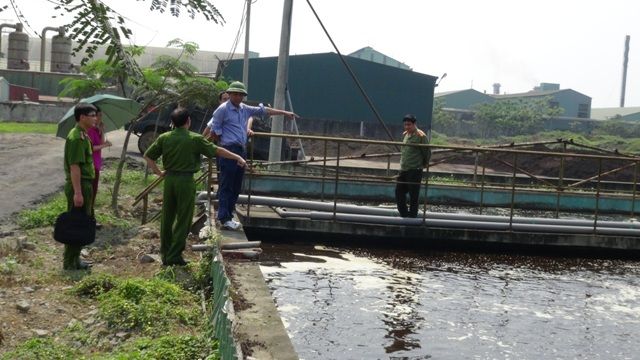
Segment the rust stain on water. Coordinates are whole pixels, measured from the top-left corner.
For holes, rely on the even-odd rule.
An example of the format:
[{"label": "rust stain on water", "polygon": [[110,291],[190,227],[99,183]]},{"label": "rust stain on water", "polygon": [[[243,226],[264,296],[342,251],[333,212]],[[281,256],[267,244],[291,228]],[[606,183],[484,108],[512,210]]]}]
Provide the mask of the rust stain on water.
[{"label": "rust stain on water", "polygon": [[577,259],[534,256],[403,251],[383,249],[372,250],[337,248],[300,245],[265,244],[261,267],[300,359],[547,359],[551,358],[634,359],[640,351],[640,343],[634,338],[640,331],[640,261]]}]

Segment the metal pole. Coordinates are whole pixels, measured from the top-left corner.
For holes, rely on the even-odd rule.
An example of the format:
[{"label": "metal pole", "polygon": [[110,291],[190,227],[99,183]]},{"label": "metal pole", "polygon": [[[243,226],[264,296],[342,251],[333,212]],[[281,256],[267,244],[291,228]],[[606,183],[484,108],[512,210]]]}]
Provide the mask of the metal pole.
[{"label": "metal pole", "polygon": [[598,173],[597,182],[596,197],[596,201],[594,221],[593,227],[594,233],[596,232],[599,212],[600,189],[601,182],[602,166],[602,159],[598,159]]},{"label": "metal pole", "polygon": [[336,171],[334,187],[334,206],[333,213],[334,221],[336,217],[337,207],[338,187],[339,177],[340,151],[340,147],[341,143],[339,141],[337,144],[337,154],[336,167]]},{"label": "metal pole", "polygon": [[[559,219],[559,214],[561,197],[561,193],[563,190],[564,169],[565,167],[565,157],[561,155],[561,160],[560,165],[558,181],[557,195],[556,208],[556,212],[555,217]],[[562,149],[563,153],[566,152],[567,144],[566,142],[563,142],[563,147]]]},{"label": "metal pole", "polygon": [[[295,112],[294,109],[289,90],[287,85],[286,90],[287,100],[289,104],[289,108],[291,112]],[[302,140],[298,137],[297,140],[302,158],[306,160],[306,155],[304,151]],[[299,135],[299,130],[297,125],[297,121],[294,117],[292,120],[292,125],[293,131],[295,135]]]},{"label": "metal pole", "polygon": [[482,214],[484,197],[485,180],[486,170],[486,160],[487,156],[485,152],[482,155],[482,170],[481,181],[480,202],[480,206],[479,213]]},{"label": "metal pole", "polygon": [[620,107],[624,107],[625,105],[626,82],[627,76],[628,61],[629,47],[630,39],[630,35],[626,35],[625,40],[625,47],[623,64],[622,85],[620,103]]},{"label": "metal pole", "polygon": [[[285,0],[283,12],[280,44],[280,48],[277,67],[274,101],[274,107],[278,109],[284,109],[285,105],[285,94],[287,81],[291,28],[293,0]],[[272,162],[281,160],[282,139],[278,137],[273,137],[270,139],[269,156],[269,161]],[[283,129],[284,117],[281,115],[272,117],[271,133],[282,133]]]},{"label": "metal pole", "polygon": [[251,6],[252,0],[246,0],[246,11],[245,34],[245,44],[243,62],[243,82],[248,92],[249,86],[249,57],[248,59],[249,53],[250,25],[250,18]]},{"label": "metal pole", "polygon": [[245,170],[248,171],[248,192],[247,213],[247,218],[251,219],[250,218],[251,199],[252,189],[253,168],[254,160],[254,142],[256,141],[252,141],[249,143],[250,151],[250,162],[248,168]]},{"label": "metal pole", "polygon": [[428,189],[429,185],[430,167],[429,160],[426,165],[426,173],[424,197],[423,216],[423,224],[426,224],[427,207],[428,203]]},{"label": "metal pole", "polygon": [[211,158],[207,158],[208,163],[208,167],[207,171],[208,173],[206,185],[207,187],[207,198],[208,204],[207,209],[207,213],[209,224],[209,229],[210,231],[212,227],[214,223],[213,223],[211,207],[212,207],[211,196],[212,178],[213,166],[213,162]]},{"label": "metal pole", "polygon": [[476,186],[477,180],[478,167],[479,157],[479,152],[475,151],[474,167],[473,180],[473,185]]},{"label": "metal pole", "polygon": [[635,205],[637,190],[639,165],[637,160],[636,162],[635,160],[634,182],[633,180],[633,193],[632,197],[631,218],[635,217],[634,216],[635,210]]},{"label": "metal pole", "polygon": [[322,177],[322,182],[321,187],[322,185],[321,194],[321,200],[324,201],[325,185],[325,181],[326,173],[328,145],[327,140],[324,140],[324,154],[323,158]]},{"label": "metal pole", "polygon": [[513,173],[512,176],[512,185],[511,202],[510,215],[509,226],[510,230],[512,230],[513,218],[514,213],[515,197],[516,182],[517,168],[517,164],[518,154],[514,153]]}]

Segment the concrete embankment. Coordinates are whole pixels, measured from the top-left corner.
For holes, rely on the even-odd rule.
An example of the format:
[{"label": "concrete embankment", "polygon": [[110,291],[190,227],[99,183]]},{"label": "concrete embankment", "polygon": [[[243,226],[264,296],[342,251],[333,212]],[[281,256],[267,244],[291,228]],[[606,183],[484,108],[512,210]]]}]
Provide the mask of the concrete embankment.
[{"label": "concrete embankment", "polygon": [[[229,244],[247,242],[247,239],[243,231],[216,230],[219,235],[214,236],[220,240],[215,250],[217,255],[214,261],[214,266],[212,270],[214,279],[214,312],[212,316],[216,330],[216,335],[221,345],[221,354],[223,359],[246,358],[265,360],[294,360],[299,359],[297,355],[277,310],[272,296],[257,262],[247,260],[242,254],[242,250],[238,252],[219,250]],[[227,294],[220,293],[226,290]],[[235,344],[229,344],[230,340]]]}]

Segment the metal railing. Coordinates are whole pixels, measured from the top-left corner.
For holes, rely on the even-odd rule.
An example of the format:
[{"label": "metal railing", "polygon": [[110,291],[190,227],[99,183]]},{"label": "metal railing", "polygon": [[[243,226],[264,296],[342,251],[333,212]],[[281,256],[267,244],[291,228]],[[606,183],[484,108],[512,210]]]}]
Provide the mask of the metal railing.
[{"label": "metal railing", "polygon": [[[251,196],[255,193],[254,184],[261,179],[297,180],[316,181],[320,186],[319,200],[332,202],[335,216],[338,201],[342,199],[339,189],[349,183],[396,185],[395,168],[392,164],[398,161],[400,153],[394,150],[396,146],[429,147],[433,156],[425,169],[420,191],[423,200],[421,204],[423,220],[430,204],[430,188],[446,186],[462,189],[470,188],[478,191],[477,209],[481,215],[488,207],[496,207],[487,201],[494,191],[508,192],[509,202],[506,206],[511,221],[518,206],[518,196],[526,193],[555,194],[553,216],[559,218],[562,211],[561,201],[565,195],[576,194],[592,197],[594,203],[593,218],[595,224],[602,213],[601,202],[602,196],[611,196],[629,201],[629,217],[635,217],[640,158],[575,143],[571,140],[558,139],[553,141],[533,142],[521,144],[506,144],[488,147],[477,147],[446,145],[418,145],[398,142],[319,136],[261,133],[255,133],[253,137],[278,137],[291,140],[314,141],[320,144],[318,153],[309,153],[306,159],[284,161],[272,163],[256,160],[251,142],[248,151],[250,170],[246,172],[245,189],[248,197],[247,216],[251,216]],[[466,178],[450,182],[444,182],[433,169],[466,157],[466,161],[473,170],[466,174]],[[159,218],[159,212],[149,218],[148,207],[150,192],[162,183],[162,178],[157,178],[135,198],[134,206],[142,202],[142,224]],[[557,176],[553,177],[541,173],[536,169],[527,168],[525,161],[532,157],[541,157],[557,165]],[[368,154],[364,153],[353,154],[345,153],[345,149],[354,144],[361,147],[368,145],[389,146],[392,152]],[[199,184],[206,182],[209,200],[214,171],[213,160],[206,160],[202,172],[195,181]],[[583,172],[589,174],[581,178],[567,178],[568,158],[582,161]],[[627,181],[619,182],[604,181],[606,177],[631,169],[633,173]],[[554,151],[542,151],[525,149],[521,147],[541,145],[560,147]],[[589,154],[570,152],[567,146],[575,146],[603,154]],[[348,160],[368,160],[364,167],[349,166]],[[504,169],[497,172],[493,168],[499,165]],[[306,197],[304,191],[294,197]]]},{"label": "metal railing", "polygon": [[[133,208],[141,202],[142,202],[142,209],[141,224],[143,225],[149,222],[152,222],[158,219],[161,215],[161,210],[149,217],[149,198],[153,190],[163,183],[164,177],[158,177],[153,181],[135,197],[132,206]],[[206,159],[205,161],[204,170],[195,180],[196,187],[201,184],[206,184],[207,190],[209,193],[211,190],[211,186],[216,182],[212,175],[215,174],[213,164],[216,159]]]},{"label": "metal railing", "polygon": [[[593,197],[593,213],[594,229],[601,214],[601,198],[606,195],[628,200],[631,204],[628,212],[632,218],[636,214],[635,204],[637,196],[638,171],[640,158],[575,143],[571,140],[558,139],[553,141],[535,142],[523,144],[508,144],[488,147],[403,144],[399,142],[332,137],[283,134],[255,133],[254,137],[278,137],[283,139],[321,142],[321,154],[308,153],[306,159],[269,163],[255,160],[253,147],[249,147],[248,159],[252,170],[247,173],[245,187],[248,197],[246,216],[251,217],[251,195],[255,193],[253,186],[261,178],[279,179],[280,181],[295,180],[318,181],[321,185],[320,200],[333,202],[333,215],[335,219],[339,195],[339,187],[349,183],[397,184],[391,162],[399,160],[399,152],[380,154],[345,154],[344,149],[349,145],[357,145],[361,147],[368,145],[387,146],[394,151],[396,146],[429,147],[433,155],[425,170],[420,191],[424,200],[422,204],[422,218],[426,219],[429,203],[430,187],[438,186],[439,179],[433,177],[433,167],[466,156],[473,165],[473,174],[468,174],[470,179],[447,185],[478,189],[480,198],[478,206],[480,214],[489,206],[486,202],[489,191],[499,190],[508,192],[510,199],[508,207],[510,227],[517,207],[517,198],[524,193],[555,194],[556,202],[553,216],[559,218],[561,211],[561,199],[568,194],[579,194]],[[526,168],[525,162],[532,158],[538,158],[537,163],[557,163],[557,177],[545,175],[537,169]],[[583,172],[590,174],[583,178],[570,178],[566,177],[570,158],[582,162]],[[630,180],[622,182],[612,182],[603,180],[608,176],[620,173],[631,168],[635,169]],[[345,161],[354,159],[371,160],[383,158],[387,163],[371,161],[369,167],[359,168],[345,165]],[[526,150],[520,147],[537,145],[556,146],[560,148],[553,151]],[[574,146],[603,153],[593,154],[569,152],[567,146]],[[491,168],[497,164],[509,170],[498,174]],[[370,166],[379,169],[378,173],[371,174]],[[300,193],[297,197],[305,198],[305,193]],[[500,176],[502,181],[490,180]],[[325,191],[332,186],[333,192]]]}]

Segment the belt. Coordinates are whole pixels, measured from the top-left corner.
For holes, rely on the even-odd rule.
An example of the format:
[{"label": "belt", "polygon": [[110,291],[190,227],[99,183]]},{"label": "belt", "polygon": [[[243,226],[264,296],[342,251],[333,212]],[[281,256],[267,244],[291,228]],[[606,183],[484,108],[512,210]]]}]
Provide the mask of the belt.
[{"label": "belt", "polygon": [[196,172],[192,171],[188,171],[170,170],[166,170],[166,175],[177,176],[194,176],[192,175]]}]

